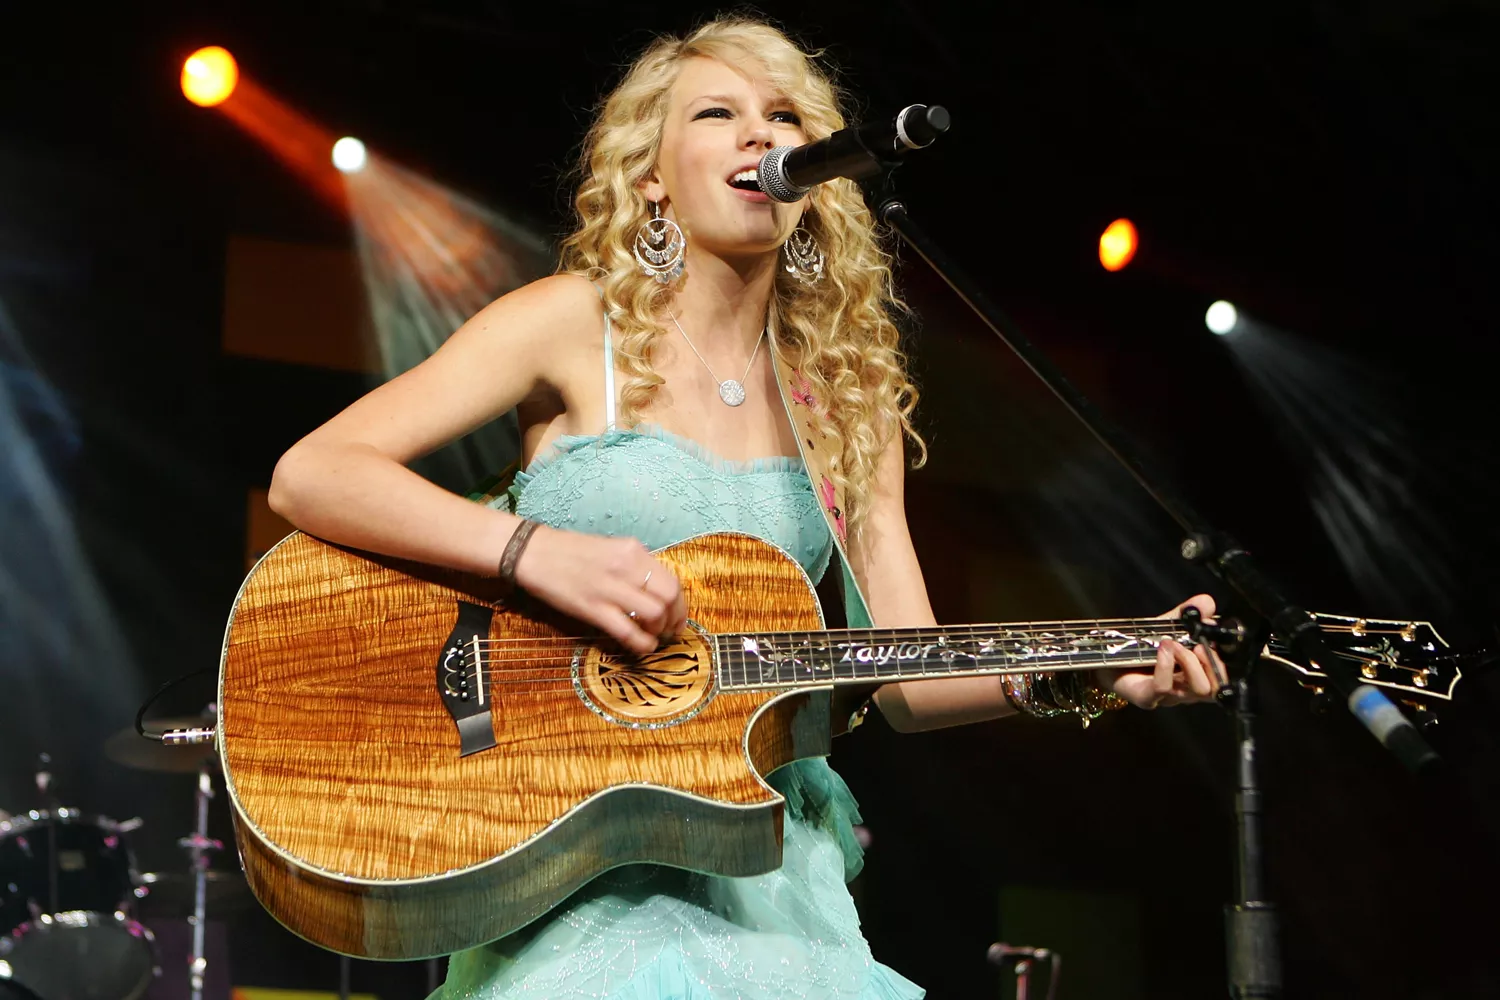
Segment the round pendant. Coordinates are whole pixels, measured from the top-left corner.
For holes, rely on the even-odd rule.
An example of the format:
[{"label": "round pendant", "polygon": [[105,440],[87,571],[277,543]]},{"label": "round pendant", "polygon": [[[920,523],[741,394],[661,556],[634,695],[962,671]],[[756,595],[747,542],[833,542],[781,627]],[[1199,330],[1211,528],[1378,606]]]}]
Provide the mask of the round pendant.
[{"label": "round pendant", "polygon": [[746,395],[742,382],[731,379],[722,381],[719,385],[719,394],[724,403],[730,406],[739,406],[744,402]]}]

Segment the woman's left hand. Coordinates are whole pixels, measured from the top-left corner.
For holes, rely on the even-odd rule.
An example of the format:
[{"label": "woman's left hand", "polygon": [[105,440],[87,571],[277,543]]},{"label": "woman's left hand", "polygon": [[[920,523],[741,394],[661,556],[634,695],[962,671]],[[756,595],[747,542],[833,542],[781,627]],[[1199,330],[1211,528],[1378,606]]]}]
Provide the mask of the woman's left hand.
[{"label": "woman's left hand", "polygon": [[[1190,649],[1168,638],[1159,644],[1154,672],[1147,673],[1137,669],[1103,669],[1095,671],[1096,681],[1103,690],[1112,691],[1136,707],[1147,709],[1212,700],[1223,676],[1222,662],[1215,655],[1211,660],[1208,645],[1201,643]],[[1180,618],[1183,610],[1190,605],[1196,607],[1206,622],[1212,623],[1217,605],[1211,595],[1201,594],[1188,599],[1170,611],[1158,617],[1163,620]]]}]

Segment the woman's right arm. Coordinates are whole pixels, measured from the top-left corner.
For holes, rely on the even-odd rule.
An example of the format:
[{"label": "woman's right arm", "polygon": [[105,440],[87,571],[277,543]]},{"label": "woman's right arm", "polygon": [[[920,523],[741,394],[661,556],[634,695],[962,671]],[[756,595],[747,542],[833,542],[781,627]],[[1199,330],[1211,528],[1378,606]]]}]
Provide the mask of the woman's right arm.
[{"label": "woman's right arm", "polygon": [[[602,314],[594,288],[576,276],[560,275],[540,280],[504,296],[471,318],[428,360],[375,389],[294,445],[276,464],[268,497],[272,509],[309,534],[340,544],[490,576],[520,519],[447,492],[408,469],[405,465],[501,416],[542,386],[557,384],[557,358],[583,342],[583,331],[602,329]],[[599,627],[628,647],[643,652],[655,647],[655,637],[679,628],[686,612],[674,577],[635,540],[597,537],[539,528],[517,567],[517,581],[530,592],[567,613]],[[639,582],[652,572],[649,593]]]}]

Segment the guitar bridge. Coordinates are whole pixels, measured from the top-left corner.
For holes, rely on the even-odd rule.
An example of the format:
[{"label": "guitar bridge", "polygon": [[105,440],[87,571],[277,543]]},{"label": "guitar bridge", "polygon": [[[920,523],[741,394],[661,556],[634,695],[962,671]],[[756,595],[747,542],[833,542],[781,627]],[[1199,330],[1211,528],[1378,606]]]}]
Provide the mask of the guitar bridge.
[{"label": "guitar bridge", "polygon": [[490,607],[459,601],[457,621],[437,661],[436,680],[441,700],[456,724],[460,735],[460,756],[467,756],[496,746],[493,729],[488,679],[485,674],[484,644],[488,638],[493,612]]}]

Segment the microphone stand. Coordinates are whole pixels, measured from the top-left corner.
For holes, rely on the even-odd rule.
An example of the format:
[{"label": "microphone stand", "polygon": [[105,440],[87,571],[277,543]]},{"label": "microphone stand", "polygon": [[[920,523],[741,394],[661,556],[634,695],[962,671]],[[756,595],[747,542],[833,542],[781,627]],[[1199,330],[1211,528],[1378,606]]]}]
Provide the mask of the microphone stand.
[{"label": "microphone stand", "polygon": [[891,227],[1101,442],[1182,529],[1181,557],[1205,566],[1232,588],[1250,613],[1248,625],[1207,626],[1189,621],[1194,636],[1218,644],[1225,655],[1229,682],[1221,687],[1218,700],[1232,711],[1239,754],[1236,802],[1236,902],[1226,907],[1226,940],[1230,995],[1237,998],[1279,997],[1282,991],[1274,906],[1264,899],[1250,671],[1269,632],[1281,638],[1292,655],[1326,676],[1363,724],[1414,773],[1430,769],[1440,759],[1393,705],[1376,689],[1359,683],[1353,666],[1332,656],[1314,619],[1280,590],[1239,544],[1197,512],[1169,481],[1152,468],[1132,438],[1094,406],[910,216],[894,190],[893,174],[906,150],[874,148],[860,137],[864,155],[840,164],[845,174],[859,182],[874,219]]}]

